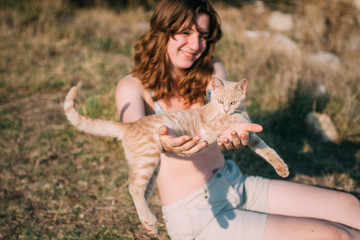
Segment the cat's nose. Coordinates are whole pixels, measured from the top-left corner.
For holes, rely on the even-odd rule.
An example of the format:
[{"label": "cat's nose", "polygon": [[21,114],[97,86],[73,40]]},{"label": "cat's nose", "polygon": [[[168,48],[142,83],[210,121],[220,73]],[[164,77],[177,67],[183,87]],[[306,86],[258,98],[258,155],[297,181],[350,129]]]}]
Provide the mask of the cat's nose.
[{"label": "cat's nose", "polygon": [[229,111],[230,110],[224,110],[224,111],[226,115]]}]

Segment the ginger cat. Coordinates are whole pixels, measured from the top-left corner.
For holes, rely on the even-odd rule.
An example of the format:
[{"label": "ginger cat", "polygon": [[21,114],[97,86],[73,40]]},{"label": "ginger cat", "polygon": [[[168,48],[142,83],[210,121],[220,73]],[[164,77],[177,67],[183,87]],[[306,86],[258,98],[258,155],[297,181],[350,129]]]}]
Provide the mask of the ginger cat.
[{"label": "ginger cat", "polygon": [[[238,82],[222,81],[214,76],[211,81],[212,91],[211,101],[200,108],[152,115],[144,117],[133,123],[126,123],[87,118],[81,115],[75,110],[74,103],[78,90],[77,86],[73,87],[67,95],[64,104],[65,113],[69,121],[77,128],[85,132],[97,135],[114,137],[122,141],[123,146],[130,171],[129,176],[129,190],[134,202],[140,220],[151,236],[157,234],[156,222],[156,218],[150,210],[148,204],[148,200],[153,190],[160,162],[160,155],[163,150],[159,139],[158,130],[161,126],[167,126],[171,132],[177,136],[185,135],[194,136],[200,136],[202,140],[212,144],[228,136],[220,134],[234,123],[250,122],[244,106],[245,95],[247,88],[247,80],[244,79]],[[288,167],[273,149],[269,147],[254,133],[250,133],[248,146],[272,165],[278,174],[283,177],[287,177],[289,174]]]}]

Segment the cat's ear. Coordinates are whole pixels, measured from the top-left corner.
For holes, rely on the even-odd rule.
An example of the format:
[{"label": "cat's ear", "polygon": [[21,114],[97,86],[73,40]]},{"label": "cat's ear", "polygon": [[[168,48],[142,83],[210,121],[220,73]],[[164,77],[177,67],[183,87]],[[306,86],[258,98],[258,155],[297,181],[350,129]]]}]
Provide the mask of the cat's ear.
[{"label": "cat's ear", "polygon": [[246,93],[247,89],[247,80],[245,79],[243,79],[237,83],[236,88],[244,94]]},{"label": "cat's ear", "polygon": [[224,84],[223,84],[222,80],[220,80],[217,76],[213,75],[212,74],[211,85],[212,89],[214,92],[218,89],[219,89],[223,88]]}]

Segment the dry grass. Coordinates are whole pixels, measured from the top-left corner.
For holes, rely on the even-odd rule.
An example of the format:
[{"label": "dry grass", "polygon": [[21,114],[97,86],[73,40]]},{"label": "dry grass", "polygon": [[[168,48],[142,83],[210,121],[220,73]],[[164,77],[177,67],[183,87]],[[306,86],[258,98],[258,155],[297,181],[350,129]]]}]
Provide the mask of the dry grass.
[{"label": "dry grass", "polygon": [[[33,1],[13,1],[0,7],[0,202],[0,239],[149,239],[141,227],[127,188],[127,169],[120,143],[110,138],[98,138],[78,132],[67,122],[62,111],[63,98],[70,87],[81,80],[84,84],[78,108],[88,116],[116,120],[114,100],[114,89],[119,77],[124,76],[132,67],[133,48],[136,40],[146,29],[151,12],[137,8],[116,12],[105,8],[73,9],[62,0],[50,1],[37,0]],[[250,82],[248,97],[248,110],[254,121],[262,124],[265,129],[261,136],[284,157],[290,166],[292,174],[289,180],[352,192],[360,192],[360,177],[359,168],[360,156],[359,71],[358,66],[360,52],[359,14],[347,2],[331,1],[327,4],[314,2],[328,24],[315,27],[317,21],[306,6],[310,0],[290,5],[296,27],[286,35],[297,43],[298,51],[288,51],[275,40],[263,39],[253,40],[245,37],[243,29],[267,31],[266,21],[271,12],[267,7],[262,15],[257,15],[255,4],[246,4],[239,8],[216,5],[223,23],[224,37],[217,47],[217,54],[224,63],[231,79],[236,80],[246,77]],[[331,116],[342,137],[338,144],[328,144],[320,142],[305,132],[304,115],[314,108]],[[233,153],[244,172],[269,177],[276,177],[271,168],[249,150],[245,148]],[[334,69],[325,64],[315,64],[309,60],[309,54],[320,51],[327,51],[337,54],[341,62],[340,68]],[[160,239],[168,239],[162,222],[160,209],[155,198],[152,207],[160,220]],[[322,83],[327,91],[327,98],[319,98],[315,90]]]}]

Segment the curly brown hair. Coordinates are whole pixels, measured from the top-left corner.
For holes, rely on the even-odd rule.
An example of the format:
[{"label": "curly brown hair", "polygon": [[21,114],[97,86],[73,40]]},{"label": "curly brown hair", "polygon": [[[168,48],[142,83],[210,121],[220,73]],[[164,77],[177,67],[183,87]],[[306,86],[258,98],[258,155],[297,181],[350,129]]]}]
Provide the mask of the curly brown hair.
[{"label": "curly brown hair", "polygon": [[182,74],[176,83],[178,87],[176,89],[177,93],[184,98],[187,104],[191,104],[197,101],[202,102],[206,88],[213,72],[213,53],[216,43],[222,36],[219,17],[211,5],[208,0],[162,0],[157,7],[151,19],[150,28],[138,41],[135,47],[135,66],[132,73],[140,79],[145,88],[150,89],[154,92],[155,99],[167,99],[174,95],[175,84],[168,69],[171,69],[171,63],[167,53],[167,45],[170,38],[177,34],[184,24],[193,25],[198,14],[203,13],[207,14],[210,18],[210,25],[209,34],[206,38],[207,42],[207,46],[204,52],[201,56],[193,65],[190,69],[183,70]]}]

